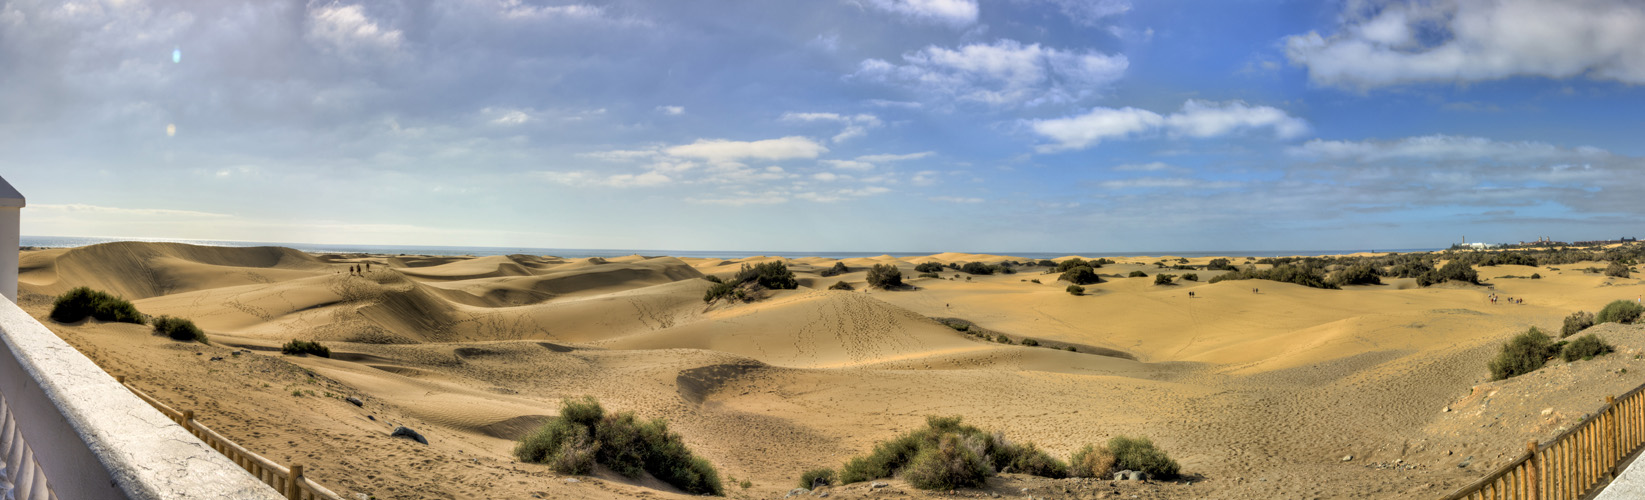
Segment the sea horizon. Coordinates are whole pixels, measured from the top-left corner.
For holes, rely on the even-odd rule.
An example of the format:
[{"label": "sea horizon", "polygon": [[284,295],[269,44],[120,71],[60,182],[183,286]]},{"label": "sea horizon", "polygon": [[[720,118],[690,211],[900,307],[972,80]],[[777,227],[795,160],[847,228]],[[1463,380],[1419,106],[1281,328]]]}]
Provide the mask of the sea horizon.
[{"label": "sea horizon", "polygon": [[[680,250],[658,249],[586,249],[539,247],[503,247],[448,245],[381,245],[337,244],[160,238],[58,236],[41,236],[21,235],[19,246],[41,248],[69,248],[124,241],[180,243],[206,246],[237,247],[278,246],[314,253],[456,256],[532,255],[577,258],[601,257],[608,258],[634,255],[732,259],[762,256],[792,258],[815,257],[838,259],[882,256],[905,257],[932,255],[946,251],[903,252],[893,251],[788,251],[766,250]],[[1075,251],[1055,252],[980,251],[967,253],[1009,256],[1036,259],[1049,259],[1072,255],[1092,257],[1163,256],[1198,257],[1222,256],[1231,257],[1261,257],[1338,255],[1365,252],[1428,252],[1445,250],[1437,248],[1300,250],[1138,251],[1112,252]]]}]

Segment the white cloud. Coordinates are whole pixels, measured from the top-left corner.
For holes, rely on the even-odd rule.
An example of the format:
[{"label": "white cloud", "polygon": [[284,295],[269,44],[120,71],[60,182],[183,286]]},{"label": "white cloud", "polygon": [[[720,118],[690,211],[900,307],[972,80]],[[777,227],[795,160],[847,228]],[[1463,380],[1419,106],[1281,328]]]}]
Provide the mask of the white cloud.
[{"label": "white cloud", "polygon": [[937,196],[928,198],[931,199],[929,200],[953,203],[972,204],[985,202],[983,198],[968,197]]},{"label": "white cloud", "polygon": [[162,209],[126,208],[83,204],[30,204],[27,209],[32,212],[63,213],[94,214],[109,216],[120,216],[152,218],[156,217],[175,218],[224,218],[233,216],[226,214],[185,210]]},{"label": "white cloud", "polygon": [[654,149],[648,150],[614,150],[584,153],[577,154],[579,156],[593,158],[609,161],[616,161],[620,162],[652,159],[661,156],[660,152]]},{"label": "white cloud", "polygon": [[1141,178],[1105,181],[1100,183],[1101,187],[1114,190],[1125,189],[1226,189],[1240,187],[1240,183],[1228,181],[1210,181],[1199,179],[1175,177],[1145,177]]},{"label": "white cloud", "polygon": [[1314,83],[1363,89],[1414,82],[1472,82],[1519,76],[1564,78],[1581,77],[1645,84],[1645,4],[1634,0],[1574,0],[1554,2],[1539,0],[1441,0],[1417,2],[1395,2],[1365,15],[1350,9],[1337,33],[1328,36],[1313,32],[1285,38],[1286,53],[1292,63],[1307,67]]},{"label": "white cloud", "polygon": [[1289,115],[1283,110],[1266,106],[1252,106],[1238,100],[1219,103],[1199,100],[1188,100],[1180,111],[1167,115],[1130,107],[1116,108],[1097,107],[1085,114],[1064,118],[1028,121],[1033,131],[1055,142],[1037,147],[1040,153],[1082,149],[1094,146],[1105,140],[1118,139],[1160,131],[1176,136],[1200,138],[1216,137],[1249,130],[1269,129],[1278,138],[1293,138],[1309,132],[1307,121]]},{"label": "white cloud", "polygon": [[664,114],[673,116],[682,115],[685,111],[684,106],[658,106],[655,110]]},{"label": "white cloud", "polygon": [[855,160],[866,162],[876,163],[901,161],[925,158],[934,154],[932,151],[926,151],[917,153],[901,154],[886,154],[866,155],[858,156]]},{"label": "white cloud", "polygon": [[671,178],[657,171],[650,171],[638,174],[622,174],[604,175],[588,171],[541,171],[533,172],[534,176],[556,183],[576,187],[585,187],[594,186],[620,188],[661,186],[674,182]]},{"label": "white cloud", "polygon": [[400,30],[385,29],[367,15],[362,5],[331,5],[309,9],[307,37],[310,41],[322,45],[327,49],[352,57],[365,57],[369,54],[389,54],[398,50],[404,38]]},{"label": "white cloud", "polygon": [[815,180],[826,182],[831,182],[839,180],[843,178],[848,180],[850,176],[844,176],[828,172],[820,172],[812,175],[811,178]]},{"label": "white cloud", "polygon": [[1063,14],[1077,23],[1088,26],[1097,26],[1107,18],[1128,12],[1132,7],[1130,0],[1049,0],[1049,3],[1056,5]]},{"label": "white cloud", "polygon": [[533,116],[524,110],[518,109],[496,108],[487,107],[481,110],[481,114],[489,118],[488,121],[494,125],[509,126],[521,125],[534,120]]},{"label": "white cloud", "polygon": [[1185,171],[1185,169],[1161,162],[1153,162],[1144,164],[1124,164],[1113,167],[1113,170],[1119,171],[1161,172],[1178,171]]},{"label": "white cloud", "polygon": [[830,140],[836,144],[852,138],[864,136],[868,129],[880,127],[882,123],[876,115],[867,114],[845,115],[834,113],[802,113],[788,112],[781,116],[781,120],[795,122],[831,122],[843,124],[844,128]]},{"label": "white cloud", "polygon": [[717,162],[724,162],[742,159],[777,160],[804,158],[814,158],[828,151],[826,147],[808,138],[797,136],[782,137],[784,138],[753,141],[734,141],[719,139],[700,139],[691,144],[670,147],[663,150],[671,156],[697,158]]},{"label": "white cloud", "polygon": [[903,85],[927,95],[994,105],[1065,103],[1085,98],[1122,77],[1129,63],[1122,54],[1108,55],[1093,51],[1064,50],[1033,44],[1026,45],[1013,40],[1000,40],[990,44],[972,44],[953,49],[933,46],[903,55],[905,64],[899,65],[878,59],[864,60],[851,78]]},{"label": "white cloud", "polygon": [[775,191],[756,193],[744,191],[730,194],[726,196],[711,198],[686,198],[686,202],[702,204],[734,206],[784,204],[790,199],[786,193]]},{"label": "white cloud", "polygon": [[937,23],[960,27],[974,24],[978,17],[978,5],[976,0],[867,0],[867,5],[886,11],[898,14],[916,22]]},{"label": "white cloud", "polygon": [[863,171],[875,169],[875,165],[867,162],[850,160],[820,160],[819,163],[838,169]]},{"label": "white cloud", "polygon": [[1387,141],[1370,140],[1362,141],[1329,141],[1316,139],[1286,150],[1289,155],[1303,158],[1328,161],[1351,161],[1365,163],[1389,160],[1532,162],[1594,160],[1607,157],[1611,153],[1591,147],[1563,148],[1548,143],[1527,141],[1509,142],[1477,137],[1430,135]]},{"label": "white cloud", "polygon": [[936,183],[939,172],[930,170],[924,170],[916,173],[911,179],[912,183],[918,186],[929,186]]}]

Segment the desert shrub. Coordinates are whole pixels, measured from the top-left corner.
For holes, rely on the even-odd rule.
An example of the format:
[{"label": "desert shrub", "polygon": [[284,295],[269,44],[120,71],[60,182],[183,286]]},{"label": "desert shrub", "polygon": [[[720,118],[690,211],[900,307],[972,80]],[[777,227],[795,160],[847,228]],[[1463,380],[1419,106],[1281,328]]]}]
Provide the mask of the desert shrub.
[{"label": "desert shrub", "polygon": [[[1068,466],[1037,447],[1033,442],[1020,445],[1011,444],[1000,435],[994,436],[995,450],[993,456],[997,470],[1051,478],[1067,477]],[[1025,339],[1024,345],[1029,345]]]},{"label": "desert shrub", "polygon": [[854,287],[848,283],[844,281],[839,281],[833,285],[828,288],[831,290],[842,290],[849,291],[854,290]]},{"label": "desert shrub", "polygon": [[152,320],[154,334],[166,336],[174,340],[185,341],[197,341],[201,343],[207,343],[207,335],[190,320],[162,315]]},{"label": "desert shrub", "polygon": [[922,273],[917,276],[923,278],[942,278],[938,273],[925,272],[927,273]]},{"label": "desert shrub", "polygon": [[978,262],[969,262],[961,266],[960,270],[967,273],[975,275],[991,275],[996,271],[995,267],[990,265]]},{"label": "desert shrub", "polygon": [[801,475],[800,484],[801,488],[813,489],[820,486],[827,486],[835,484],[836,478],[835,471],[830,468],[818,468],[806,471]]},{"label": "desert shrub", "polygon": [[1115,458],[1115,467],[1124,470],[1134,470],[1144,472],[1157,479],[1173,479],[1179,474],[1179,465],[1164,452],[1155,446],[1152,441],[1144,437],[1132,438],[1124,436],[1119,436],[1109,440],[1108,449]]},{"label": "desert shrub", "polygon": [[1630,271],[1629,267],[1621,262],[1614,261],[1605,269],[1604,274],[1607,276],[1626,278],[1630,277]]},{"label": "desert shrub", "polygon": [[[1339,289],[1340,287],[1328,281],[1319,267],[1305,263],[1286,262],[1288,263],[1275,263],[1273,268],[1265,270],[1258,270],[1250,266],[1245,269],[1219,275],[1210,279],[1210,284],[1230,280],[1260,279],[1297,284],[1314,288],[1333,289]],[[1263,263],[1278,262],[1273,259],[1262,259]]]},{"label": "desert shrub", "polygon": [[1085,293],[1086,289],[1082,286],[1074,284],[1070,284],[1066,289],[1067,293],[1077,296],[1081,296]]},{"label": "desert shrub", "polygon": [[1168,285],[1172,284],[1175,277],[1175,275],[1161,273],[1155,275],[1154,285]]},{"label": "desert shrub", "polygon": [[1146,277],[1148,276],[1144,271],[1138,270],[1134,270],[1136,271],[1131,271],[1128,275],[1128,277]]},{"label": "desert shrub", "polygon": [[1034,265],[1042,267],[1055,267],[1058,265],[1055,262],[1047,259],[1042,259],[1034,263]]},{"label": "desert shrub", "polygon": [[1564,346],[1562,356],[1566,362],[1570,362],[1578,360],[1587,360],[1597,356],[1609,353],[1614,351],[1614,347],[1604,342],[1593,334],[1587,334],[1579,337]]},{"label": "desert shrub", "polygon": [[1116,462],[1115,456],[1105,447],[1098,447],[1091,444],[1087,444],[1072,455],[1068,474],[1073,477],[1089,477],[1104,478],[1111,472]]},{"label": "desert shrub", "polygon": [[947,490],[951,489],[983,486],[991,472],[986,462],[969,443],[962,443],[962,436],[949,434],[942,436],[935,445],[921,449],[914,457],[903,472],[903,476],[913,487],[930,490]]},{"label": "desert shrub", "polygon": [[833,266],[830,268],[820,272],[819,274],[824,277],[830,277],[842,274],[849,273],[850,269],[841,262],[835,262]]},{"label": "desert shrub", "polygon": [[1369,264],[1356,264],[1343,269],[1337,272],[1332,281],[1335,285],[1377,285],[1381,284],[1380,278],[1377,273],[1375,267]]},{"label": "desert shrub", "polygon": [[666,423],[662,418],[643,423],[630,412],[608,415],[592,397],[585,397],[579,400],[569,399],[563,400],[560,416],[552,418],[536,431],[522,438],[514,450],[515,457],[524,462],[545,463],[564,474],[588,474],[596,462],[628,477],[639,477],[643,471],[690,494],[724,495],[718,472],[707,461],[695,456],[685,445],[679,435],[668,430]]},{"label": "desert shrub", "polygon": [[1231,263],[1229,259],[1223,258],[1219,258],[1210,260],[1206,268],[1208,270],[1219,270],[1232,271],[1236,269]]},{"label": "desert shrub", "polygon": [[876,264],[867,272],[867,281],[870,286],[877,287],[884,289],[890,289],[901,288],[903,285],[901,272],[894,265],[886,264]]},{"label": "desert shrub", "polygon": [[925,262],[927,263],[922,263],[915,266],[915,271],[923,273],[934,273],[941,272],[943,268],[941,264],[934,262]]},{"label": "desert shrub", "polygon": [[1478,284],[1478,274],[1465,262],[1459,259],[1453,259],[1438,269],[1424,274],[1418,277],[1418,284],[1425,287],[1447,281],[1457,281]]},{"label": "desert shrub", "polygon": [[1638,320],[1645,308],[1636,302],[1624,300],[1617,300],[1608,304],[1595,315],[1595,323],[1605,323],[1609,322],[1624,323],[1632,323]]},{"label": "desert shrub", "polygon": [[1551,339],[1537,328],[1533,327],[1526,332],[1515,337],[1503,345],[1501,352],[1487,364],[1494,380],[1500,380],[1531,372],[1543,366],[1548,358],[1557,353]]},{"label": "desert shrub", "polygon": [[1181,279],[1188,281],[1198,281],[1199,276],[1195,273],[1186,273],[1181,276]]},{"label": "desert shrub", "polygon": [[1036,347],[1040,345],[1040,344],[1037,340],[1030,338],[1024,339],[1021,343],[1021,345],[1031,347]]},{"label": "desert shrub", "polygon": [[1584,311],[1578,311],[1565,318],[1561,332],[1561,337],[1568,337],[1594,325],[1595,323],[1595,314]]},{"label": "desert shrub", "polygon": [[1013,341],[1008,337],[1004,335],[998,335],[994,340],[999,343],[1006,344],[1008,345],[1013,344]]},{"label": "desert shrub", "polygon": [[726,296],[733,295],[736,285],[732,283],[717,282],[706,290],[703,299],[705,303],[711,303],[716,300]]},{"label": "desert shrub", "polygon": [[1066,270],[1057,278],[1062,281],[1067,281],[1076,285],[1083,285],[1101,283],[1102,279],[1095,273],[1093,268],[1085,266],[1080,266]]},{"label": "desert shrub", "polygon": [[144,324],[144,317],[130,302],[112,295],[86,287],[77,287],[56,298],[49,316],[53,320],[64,323],[76,322],[91,317],[101,321],[108,321]]},{"label": "desert shrub", "polygon": [[1078,267],[1087,267],[1096,268],[1101,265],[1088,262],[1078,257],[1072,257],[1057,264],[1057,272],[1066,272]]},{"label": "desert shrub", "polygon": [[723,280],[717,276],[713,275],[704,275],[703,278],[705,280],[714,283],[723,283]]},{"label": "desert shrub", "polygon": [[734,281],[741,283],[755,283],[764,288],[777,290],[786,289],[795,289],[799,286],[797,279],[783,261],[770,261],[753,266],[743,264]]},{"label": "desert shrub", "polygon": [[1030,282],[1036,284],[1041,284],[1041,282],[1040,280],[1036,278],[1037,279],[1031,279]]},{"label": "desert shrub", "polygon": [[1531,279],[1540,279],[1542,278],[1539,273],[1534,273],[1528,278]]},{"label": "desert shrub", "polygon": [[294,355],[311,354],[316,356],[330,358],[330,349],[317,342],[293,339],[284,344],[281,349],[282,354]]}]

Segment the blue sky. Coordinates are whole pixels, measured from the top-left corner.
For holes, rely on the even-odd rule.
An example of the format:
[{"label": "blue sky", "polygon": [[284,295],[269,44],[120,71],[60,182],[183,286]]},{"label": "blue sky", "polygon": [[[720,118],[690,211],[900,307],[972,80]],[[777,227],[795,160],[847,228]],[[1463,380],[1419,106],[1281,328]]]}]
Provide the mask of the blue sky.
[{"label": "blue sky", "polygon": [[279,2],[36,2],[0,2],[0,173],[28,197],[24,234],[372,244],[816,251],[1120,251],[1416,248],[1468,241],[1611,238],[1645,233],[1645,5],[1626,0],[1377,2],[1024,0],[611,1]]}]

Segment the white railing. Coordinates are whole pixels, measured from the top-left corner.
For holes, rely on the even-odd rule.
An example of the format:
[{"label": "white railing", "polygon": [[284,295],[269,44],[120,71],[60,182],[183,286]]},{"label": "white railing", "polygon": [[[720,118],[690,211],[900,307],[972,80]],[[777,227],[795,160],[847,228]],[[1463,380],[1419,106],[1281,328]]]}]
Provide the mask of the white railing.
[{"label": "white railing", "polygon": [[133,394],[85,356],[15,305],[18,268],[19,214],[25,200],[0,177],[0,294],[8,300],[0,300],[0,461],[4,461],[0,482],[0,498],[29,500],[220,498],[276,500],[280,495]]}]

